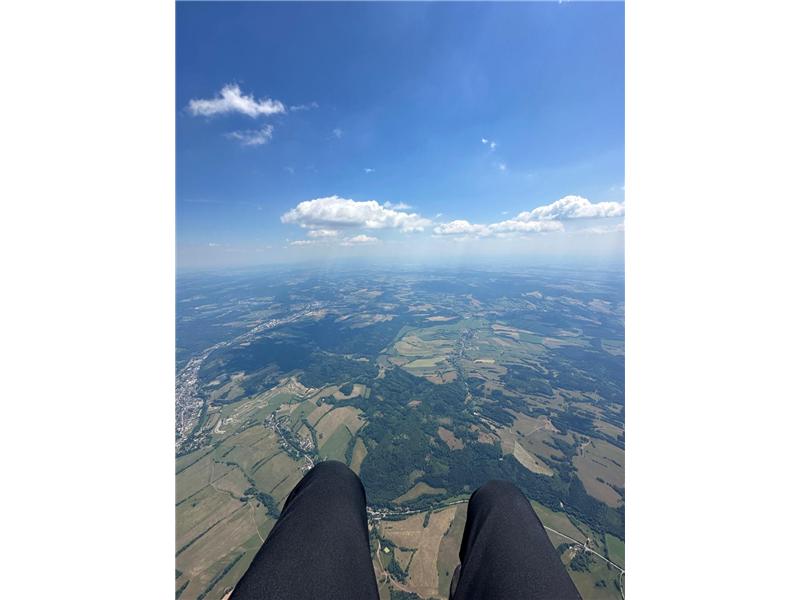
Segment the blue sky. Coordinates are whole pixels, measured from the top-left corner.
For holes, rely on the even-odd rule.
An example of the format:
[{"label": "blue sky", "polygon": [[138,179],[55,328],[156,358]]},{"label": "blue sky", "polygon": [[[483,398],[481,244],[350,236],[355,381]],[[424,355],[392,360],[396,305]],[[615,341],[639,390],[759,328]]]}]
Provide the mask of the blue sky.
[{"label": "blue sky", "polygon": [[624,182],[624,5],[620,3],[439,3],[177,3],[176,79],[176,210],[178,267],[220,266],[357,256],[431,255],[436,256],[520,255],[621,256],[623,246]]}]

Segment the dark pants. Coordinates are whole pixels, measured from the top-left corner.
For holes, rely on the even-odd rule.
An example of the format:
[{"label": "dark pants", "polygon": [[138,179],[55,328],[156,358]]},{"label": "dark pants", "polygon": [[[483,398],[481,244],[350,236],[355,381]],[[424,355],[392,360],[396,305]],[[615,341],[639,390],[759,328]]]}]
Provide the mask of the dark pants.
[{"label": "dark pants", "polygon": [[[346,465],[332,460],[318,465],[306,474],[289,496],[278,521],[234,591],[230,600],[282,599],[340,599],[345,600],[378,599],[378,592],[369,549],[365,492],[360,480]],[[541,523],[523,494],[510,482],[490,481],[472,494],[460,552],[460,573],[452,597],[456,600],[469,599],[540,600],[581,599],[551,544]]]}]

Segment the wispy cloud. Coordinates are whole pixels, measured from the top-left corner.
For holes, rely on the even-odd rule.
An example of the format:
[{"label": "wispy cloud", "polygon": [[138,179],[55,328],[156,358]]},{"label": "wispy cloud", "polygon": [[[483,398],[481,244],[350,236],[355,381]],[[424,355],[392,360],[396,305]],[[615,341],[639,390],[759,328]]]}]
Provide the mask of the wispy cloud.
[{"label": "wispy cloud", "polygon": [[373,168],[364,168],[364,172],[368,174],[372,173],[376,170]]},{"label": "wispy cloud", "polygon": [[248,130],[236,131],[225,134],[228,138],[236,140],[245,146],[256,146],[265,144],[272,138],[273,132],[273,125],[266,125],[258,130]]},{"label": "wispy cloud", "polygon": [[228,84],[222,88],[217,97],[209,99],[194,99],[190,100],[188,107],[190,113],[195,116],[212,116],[230,113],[240,113],[252,117],[265,116],[285,113],[286,109],[282,102],[267,98],[256,100],[253,95],[243,95],[240,88],[237,84]]},{"label": "wispy cloud", "polygon": [[507,171],[507,167],[506,163],[502,162],[501,161],[498,165],[498,169],[503,172]]},{"label": "wispy cloud", "polygon": [[308,231],[308,236],[314,238],[326,238],[337,237],[340,232],[336,230],[326,229],[316,229]]},{"label": "wispy cloud", "polygon": [[291,166],[284,166],[283,169],[287,172],[293,175],[295,174],[295,168]]},{"label": "wispy cloud", "polygon": [[523,234],[555,232],[564,230],[563,224],[559,222],[548,221],[523,222],[511,219],[497,223],[485,224],[470,223],[466,220],[456,220],[437,225],[433,231],[436,236],[448,236],[455,235],[462,236],[485,237],[516,233]]},{"label": "wispy cloud", "polygon": [[389,228],[398,229],[405,232],[420,231],[431,224],[430,220],[413,213],[404,212],[383,206],[374,200],[360,201],[331,196],[301,202],[295,207],[281,216],[281,222],[299,225],[300,227],[312,229],[339,229],[348,228],[381,229]]},{"label": "wispy cloud", "polygon": [[354,236],[346,239],[342,241],[340,245],[344,246],[365,245],[377,243],[379,241],[378,238],[365,235],[361,233],[361,235]]},{"label": "wispy cloud", "polygon": [[296,105],[292,105],[289,107],[289,111],[294,112],[302,111],[306,111],[314,109],[319,108],[319,104],[315,101],[313,102]]},{"label": "wispy cloud", "polygon": [[497,143],[486,138],[481,138],[481,142],[483,145],[487,145],[489,147],[490,151],[494,151],[497,147]]},{"label": "wispy cloud", "polygon": [[341,128],[334,128],[332,131],[332,135],[338,139],[342,139],[344,132]]}]

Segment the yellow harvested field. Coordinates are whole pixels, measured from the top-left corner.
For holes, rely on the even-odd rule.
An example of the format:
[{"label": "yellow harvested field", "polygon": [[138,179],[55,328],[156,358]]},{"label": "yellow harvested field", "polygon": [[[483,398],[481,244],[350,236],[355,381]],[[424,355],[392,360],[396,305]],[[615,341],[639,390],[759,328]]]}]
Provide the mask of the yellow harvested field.
[{"label": "yellow harvested field", "polygon": [[439,575],[439,595],[443,598],[449,598],[449,587],[451,582],[454,569],[459,563],[459,553],[464,527],[466,522],[467,510],[468,506],[465,502],[456,506],[456,513],[444,536],[440,545],[437,560],[437,567]]},{"label": "yellow harvested field", "polygon": [[308,415],[307,420],[315,427],[319,420],[333,408],[330,404],[323,403],[315,409]]},{"label": "yellow harvested field", "polygon": [[438,435],[447,445],[451,450],[459,450],[464,448],[464,444],[459,438],[455,436],[453,432],[443,427],[439,427],[437,431]]},{"label": "yellow harvested field", "polygon": [[549,476],[553,476],[553,471],[539,459],[525,450],[523,446],[516,440],[514,442],[513,456],[526,468],[533,473],[537,473]]},{"label": "yellow harvested field", "polygon": [[402,569],[406,570],[409,566],[409,564],[414,554],[413,551],[400,550],[399,548],[394,548],[394,555],[396,560]]},{"label": "yellow harvested field", "polygon": [[511,428],[503,428],[498,432],[501,439],[501,447],[504,454],[511,454],[529,471],[549,476],[553,476],[553,471],[538,457],[530,452],[526,447],[528,440],[538,432],[549,432],[553,427],[549,420],[545,417],[534,418],[515,412],[516,418],[514,424]]},{"label": "yellow harvested field", "polygon": [[456,506],[451,506],[439,511],[431,513],[429,519],[427,527],[423,527],[425,513],[417,514],[401,521],[385,521],[381,523],[381,534],[398,546],[417,549],[409,568],[408,587],[423,598],[439,597],[439,581],[437,565],[438,554],[441,541],[456,513]]},{"label": "yellow harvested field", "polygon": [[361,465],[367,454],[367,450],[363,440],[359,437],[356,441],[353,450],[351,464],[351,468],[355,473],[359,474],[360,472]]}]

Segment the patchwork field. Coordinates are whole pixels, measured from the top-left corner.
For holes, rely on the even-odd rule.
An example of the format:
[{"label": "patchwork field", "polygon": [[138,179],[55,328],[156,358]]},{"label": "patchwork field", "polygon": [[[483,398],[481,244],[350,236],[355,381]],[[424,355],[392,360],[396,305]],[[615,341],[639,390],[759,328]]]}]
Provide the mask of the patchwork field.
[{"label": "patchwork field", "polygon": [[614,488],[624,489],[624,451],[602,440],[593,439],[589,442],[582,445],[577,455],[573,460],[579,476],[589,494],[614,507],[622,505],[623,497]]},{"label": "patchwork field", "polygon": [[[390,588],[402,592],[412,591],[423,598],[447,600],[453,572],[459,561],[458,555],[467,515],[467,504],[465,502],[436,511],[418,513],[403,519],[382,521],[375,532],[381,541],[380,546],[380,567],[376,555],[376,571],[383,590],[388,598]],[[563,536],[548,532],[553,547],[559,550],[568,572],[584,598],[599,600],[619,599],[620,595],[615,583],[619,581],[619,571],[607,565],[603,559],[582,551],[582,545],[573,543]],[[602,554],[606,554],[617,564],[624,551],[624,543],[612,536],[600,536],[585,524],[579,523],[562,512],[556,512],[532,501],[532,506],[544,525],[582,542],[589,539],[591,548]],[[394,560],[399,570],[388,567]]]},{"label": "patchwork field", "polygon": [[531,501],[584,598],[622,598],[619,570],[606,564],[606,558],[624,566],[624,286],[618,274],[604,272],[522,268],[512,272],[461,271],[385,273],[368,269],[340,274],[303,273],[192,278],[178,286],[178,358],[176,385],[176,600],[221,599],[235,584],[270,531],[288,494],[308,469],[323,459],[339,459],[360,475],[367,495],[375,569],[383,599],[445,598],[458,555],[469,493],[490,479],[511,479]]}]

